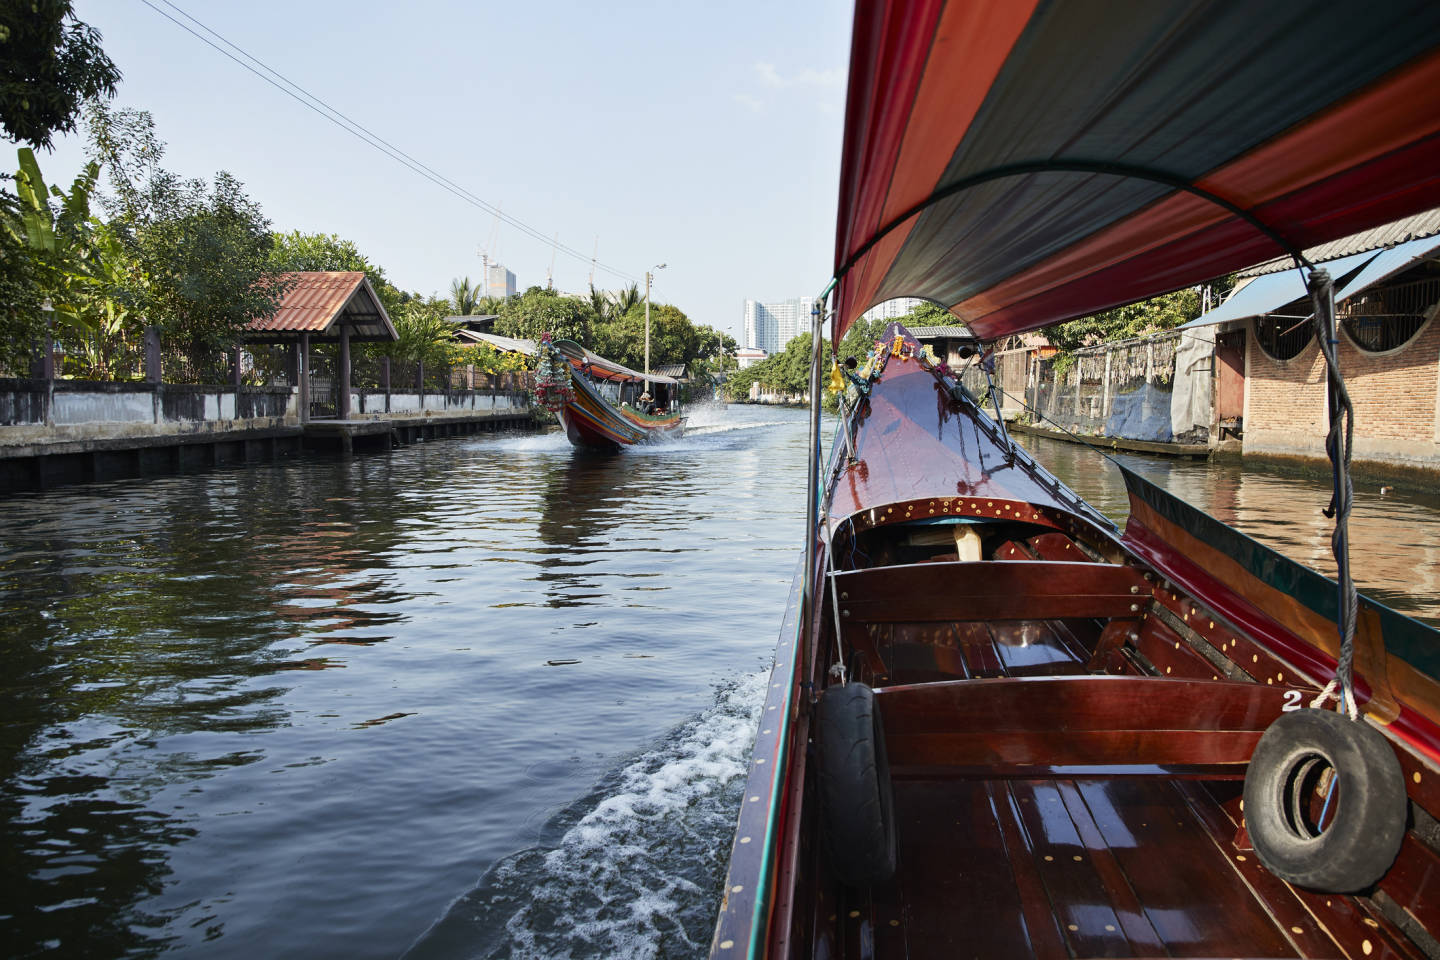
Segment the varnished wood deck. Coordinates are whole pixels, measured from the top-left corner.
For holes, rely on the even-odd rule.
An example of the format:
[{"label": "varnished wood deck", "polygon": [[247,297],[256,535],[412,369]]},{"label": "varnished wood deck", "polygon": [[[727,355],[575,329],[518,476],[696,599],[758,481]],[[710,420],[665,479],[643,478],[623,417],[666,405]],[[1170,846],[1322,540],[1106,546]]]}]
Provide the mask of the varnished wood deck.
[{"label": "varnished wood deck", "polygon": [[[848,958],[934,958],[1265,957],[1424,957],[1384,915],[1349,898],[1308,895],[1270,876],[1258,863],[1240,826],[1240,782],[1173,779],[1158,770],[1112,777],[1042,778],[1023,777],[914,779],[898,775],[893,782],[899,867],[893,882],[861,892],[835,885],[815,905],[828,914],[816,917],[816,954]],[[1058,620],[896,624],[877,639],[877,650],[892,667],[891,682],[930,682],[944,673],[970,678],[1062,676],[1088,672],[1086,646]],[[1168,638],[1174,631],[1153,620],[1146,638]],[[925,650],[948,651],[929,658]]]}]

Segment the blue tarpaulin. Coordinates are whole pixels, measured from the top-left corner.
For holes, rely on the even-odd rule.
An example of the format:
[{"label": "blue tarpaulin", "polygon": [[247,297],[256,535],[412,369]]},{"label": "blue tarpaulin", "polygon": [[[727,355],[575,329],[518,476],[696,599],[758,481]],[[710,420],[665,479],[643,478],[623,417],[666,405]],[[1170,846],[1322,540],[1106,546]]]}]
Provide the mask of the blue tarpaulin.
[{"label": "blue tarpaulin", "polygon": [[1112,398],[1110,415],[1106,421],[1104,432],[1106,436],[1152,441],[1167,442],[1172,439],[1171,422],[1171,392],[1154,384],[1142,383],[1133,391],[1116,393]]}]

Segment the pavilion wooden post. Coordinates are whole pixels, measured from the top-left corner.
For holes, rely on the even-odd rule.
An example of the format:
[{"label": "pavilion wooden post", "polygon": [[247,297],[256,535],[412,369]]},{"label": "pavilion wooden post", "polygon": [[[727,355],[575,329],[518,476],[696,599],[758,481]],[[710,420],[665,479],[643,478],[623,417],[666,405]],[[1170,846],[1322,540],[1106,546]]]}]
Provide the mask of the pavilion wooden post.
[{"label": "pavilion wooden post", "polygon": [[389,413],[391,406],[391,358],[386,356],[381,359],[381,365],[382,383],[385,394],[385,412]]},{"label": "pavilion wooden post", "polygon": [[310,410],[311,406],[310,395],[310,338],[308,332],[301,335],[299,370],[299,411],[301,424],[306,423],[310,420]]},{"label": "pavilion wooden post", "polygon": [[145,380],[152,384],[160,384],[162,377],[160,332],[158,327],[154,325],[147,325],[144,330],[143,339]]},{"label": "pavilion wooden post", "polygon": [[337,406],[338,417],[342,420],[349,419],[351,411],[351,398],[350,394],[351,384],[350,330],[347,325],[341,325],[340,330],[339,371],[338,377],[340,390]]},{"label": "pavilion wooden post", "polygon": [[40,379],[44,381],[46,390],[44,420],[45,426],[52,426],[54,422],[53,408],[56,372],[54,356],[56,347],[53,330],[53,314],[48,297],[42,308],[45,312],[45,331],[41,341],[41,354],[32,372]]}]

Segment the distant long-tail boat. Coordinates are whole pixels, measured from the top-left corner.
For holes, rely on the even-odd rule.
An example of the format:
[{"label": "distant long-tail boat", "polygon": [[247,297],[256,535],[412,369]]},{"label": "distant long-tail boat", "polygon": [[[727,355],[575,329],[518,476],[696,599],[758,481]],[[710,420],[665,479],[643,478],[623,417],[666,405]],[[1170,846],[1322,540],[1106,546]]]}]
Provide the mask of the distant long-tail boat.
[{"label": "distant long-tail boat", "polygon": [[548,334],[540,340],[536,392],[541,402],[557,415],[571,443],[580,448],[607,451],[654,440],[678,438],[683,432],[685,418],[681,416],[680,383],[671,377],[639,372],[604,358],[569,340],[552,340]]},{"label": "distant long-tail boat", "polygon": [[[868,306],[911,295],[942,303],[986,342],[1181,288],[1281,255],[1292,255],[1310,287],[1330,411],[1333,499],[1336,580],[1309,571],[1126,471],[1131,512],[1120,531],[1008,437],[993,384],[973,393],[901,326],[891,325],[859,371],[821,361],[822,312],[815,314],[807,532],[750,761],[711,958],[1440,957],[1440,633],[1354,593],[1346,541],[1350,408],[1334,352],[1333,284],[1303,254],[1309,247],[1440,204],[1440,5],[1382,1],[1307,6],[1188,0],[1135,4],[860,1],[854,18],[834,276],[821,298],[833,345]],[[827,467],[820,456],[820,395],[825,369],[844,393]]]}]

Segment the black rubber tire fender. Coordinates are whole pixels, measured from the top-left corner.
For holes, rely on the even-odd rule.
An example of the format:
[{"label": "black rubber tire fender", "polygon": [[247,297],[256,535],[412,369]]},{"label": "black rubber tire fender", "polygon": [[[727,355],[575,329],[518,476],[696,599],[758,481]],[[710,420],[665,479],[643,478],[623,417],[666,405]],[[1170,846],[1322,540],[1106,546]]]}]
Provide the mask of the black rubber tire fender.
[{"label": "black rubber tire fender", "polygon": [[845,883],[859,889],[891,880],[896,870],[896,837],[892,789],[880,714],[871,687],[854,682],[825,689],[818,704],[816,725],[817,759],[823,842],[832,870]]},{"label": "black rubber tire fender", "polygon": [[[1282,714],[1263,734],[1251,758],[1244,784],[1244,819],[1257,856],[1273,874],[1300,887],[1327,893],[1350,893],[1370,887],[1382,877],[1395,860],[1405,833],[1408,810],[1403,772],[1388,740],[1371,725],[1325,710],[1303,709]],[[1329,824],[1315,837],[1314,826],[1305,824],[1300,807],[1308,802],[1305,783],[1308,773],[1318,770],[1317,760],[1330,765],[1339,784]]]}]

